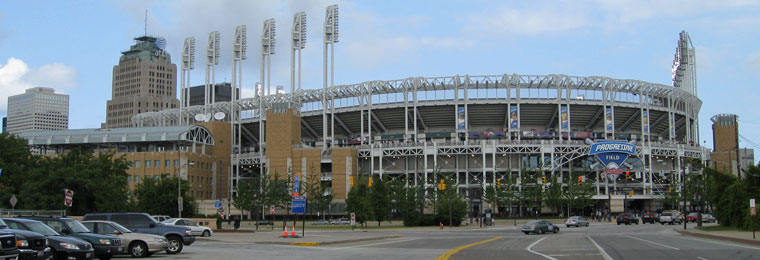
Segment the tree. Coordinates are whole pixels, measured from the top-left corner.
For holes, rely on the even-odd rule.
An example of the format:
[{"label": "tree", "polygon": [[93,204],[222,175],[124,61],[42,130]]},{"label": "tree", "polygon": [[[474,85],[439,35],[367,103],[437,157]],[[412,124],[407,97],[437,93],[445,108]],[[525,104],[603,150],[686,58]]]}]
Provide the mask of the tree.
[{"label": "tree", "polygon": [[443,224],[457,226],[461,225],[462,220],[467,214],[468,207],[467,203],[461,195],[457,194],[458,186],[454,184],[452,180],[448,178],[442,178],[444,186],[438,189],[436,193],[438,198],[435,207],[437,208],[436,219],[442,220]]},{"label": "tree", "polygon": [[538,183],[541,178],[543,174],[534,170],[529,172],[523,172],[521,175],[522,179],[521,182],[522,190],[520,195],[521,202],[523,202],[527,205],[531,205],[535,212],[540,212],[541,207],[544,197],[543,184]]},{"label": "tree", "polygon": [[177,177],[163,177],[157,180],[152,178],[147,178],[137,185],[134,192],[137,202],[138,210],[153,215],[167,215],[175,217],[178,216],[177,208],[178,208],[177,188],[178,184],[177,182],[180,181],[182,201],[182,216],[195,216],[195,211],[194,198],[188,194],[190,186],[186,180],[182,180]]},{"label": "tree", "polygon": [[238,182],[237,191],[232,202],[235,207],[240,209],[246,211],[250,212],[250,215],[253,216],[253,211],[261,206],[262,198],[263,193],[260,191],[261,185],[261,178],[249,178],[247,179],[242,179]]},{"label": "tree", "polygon": [[307,198],[309,211],[312,212],[321,212],[324,219],[324,211],[328,209],[329,205],[333,199],[333,195],[328,193],[328,188],[326,185],[322,185],[321,177],[318,172],[315,171],[312,165],[308,174],[302,177],[302,188]]},{"label": "tree", "polygon": [[349,192],[346,201],[346,211],[350,213],[355,213],[356,221],[362,224],[363,227],[367,220],[370,220],[374,214],[372,204],[370,198],[370,191],[368,185],[368,180],[365,178],[360,178],[360,180],[356,181],[354,186]]},{"label": "tree", "polygon": [[[30,170],[34,169],[39,157],[31,154],[26,144],[26,140],[15,135],[11,135],[3,132],[0,136],[0,169],[2,169],[2,173],[0,176],[0,207],[5,208],[11,208],[9,201],[10,197],[15,194],[19,194],[20,190],[22,184],[34,179],[29,178]],[[27,200],[20,200],[18,206],[23,206]]]},{"label": "tree", "polygon": [[551,179],[548,184],[548,188],[546,188],[545,197],[545,201],[546,205],[550,207],[550,208],[558,213],[562,211],[563,199],[564,192],[562,182],[557,181],[557,178],[551,177],[546,179]]},{"label": "tree", "polygon": [[668,209],[673,209],[677,208],[681,201],[682,200],[681,195],[676,189],[677,185],[677,180],[675,175],[671,175],[669,179],[669,186],[668,190],[664,193],[664,197],[658,200]]},{"label": "tree", "polygon": [[385,179],[378,177],[374,182],[373,180],[373,185],[370,189],[370,197],[373,210],[373,219],[378,222],[378,226],[380,226],[381,222],[387,220],[391,209],[391,200]]},{"label": "tree", "polygon": [[570,178],[571,183],[568,184],[567,188],[562,197],[563,201],[568,205],[568,217],[572,214],[570,209],[581,209],[590,206],[594,205],[593,195],[595,194],[593,187],[591,182],[584,182],[580,185],[571,182],[582,175],[581,173],[577,174],[570,172],[571,180]]},{"label": "tree", "polygon": [[424,204],[424,188],[417,186],[408,186],[403,188],[404,198],[403,198],[397,202],[399,210],[403,217],[403,222],[405,226],[416,226],[420,225],[421,216],[423,212],[420,209],[420,205]]}]

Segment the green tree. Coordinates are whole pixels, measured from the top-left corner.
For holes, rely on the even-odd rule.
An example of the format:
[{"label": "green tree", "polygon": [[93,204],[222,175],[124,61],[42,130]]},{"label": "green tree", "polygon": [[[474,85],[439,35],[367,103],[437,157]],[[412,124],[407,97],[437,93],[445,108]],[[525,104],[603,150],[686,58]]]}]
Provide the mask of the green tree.
[{"label": "green tree", "polygon": [[174,217],[178,217],[178,199],[177,195],[178,181],[180,181],[182,201],[182,216],[190,217],[195,215],[195,211],[194,198],[188,194],[190,184],[185,180],[181,180],[176,177],[163,177],[159,179],[146,178],[136,186],[134,192],[137,202],[138,210],[154,215],[168,215]]},{"label": "green tree", "polygon": [[532,207],[534,212],[540,212],[541,207],[544,199],[544,186],[541,182],[543,175],[542,173],[534,170],[522,172],[521,177],[522,177],[521,182],[522,189],[520,193],[520,198],[523,203],[528,206]]},{"label": "green tree", "polygon": [[307,198],[308,204],[308,208],[310,212],[321,212],[324,220],[324,211],[328,210],[329,205],[333,199],[333,195],[328,193],[328,186],[322,184],[320,173],[315,171],[312,165],[308,174],[304,175],[302,181],[302,188]]},{"label": "green tree", "polygon": [[389,195],[389,191],[386,183],[387,181],[383,178],[378,177],[373,181],[373,185],[370,189],[370,198],[373,209],[373,220],[377,221],[379,227],[381,224],[381,222],[387,220],[389,216],[391,208],[391,199]]},{"label": "green tree", "polygon": [[677,191],[677,187],[678,183],[675,175],[671,175],[669,179],[669,188],[664,193],[664,197],[658,200],[665,206],[666,209],[675,209],[679,206],[682,199],[681,194]]},{"label": "green tree", "polygon": [[349,191],[346,201],[346,211],[349,213],[355,213],[356,219],[357,222],[364,226],[364,224],[374,216],[373,208],[370,197],[370,190],[368,186],[368,180],[365,178],[360,178],[357,182],[355,179],[355,184],[353,188]]},{"label": "green tree", "polygon": [[568,205],[568,216],[572,215],[571,209],[582,209],[586,207],[594,205],[593,195],[595,194],[592,183],[590,181],[582,182],[581,185],[572,182],[577,180],[583,174],[581,173],[570,172],[571,179],[562,197],[563,201]]},{"label": "green tree", "polygon": [[[11,208],[9,201],[10,197],[15,194],[18,196],[22,184],[35,179],[29,178],[30,171],[34,169],[39,157],[31,154],[26,144],[26,140],[15,135],[11,135],[3,132],[0,136],[0,169],[2,169],[2,173],[0,176],[0,207],[5,208]],[[22,206],[27,200],[19,201],[18,206]]]},{"label": "green tree", "polygon": [[260,189],[261,178],[249,178],[247,179],[241,179],[238,183],[237,188],[237,192],[234,197],[232,203],[235,207],[240,209],[246,211],[250,212],[251,216],[254,216],[253,211],[261,207],[262,197],[263,194]]},{"label": "green tree", "polygon": [[436,193],[438,198],[435,206],[437,209],[436,218],[442,221],[444,225],[450,225],[457,226],[461,225],[462,220],[467,214],[468,206],[464,198],[457,193],[458,185],[454,185],[453,181],[449,178],[443,178],[445,186],[442,190],[439,188]]},{"label": "green tree", "polygon": [[563,199],[564,192],[562,182],[557,181],[556,177],[552,176],[547,178],[548,182],[545,194],[545,204],[553,210],[558,213],[562,211]]}]

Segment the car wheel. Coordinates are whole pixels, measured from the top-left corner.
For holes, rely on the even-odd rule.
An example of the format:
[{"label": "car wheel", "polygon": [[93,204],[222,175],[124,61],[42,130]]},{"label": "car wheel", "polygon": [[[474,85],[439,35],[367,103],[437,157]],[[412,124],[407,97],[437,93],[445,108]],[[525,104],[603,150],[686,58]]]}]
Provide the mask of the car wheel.
[{"label": "car wheel", "polygon": [[589,223],[587,222],[585,226],[588,227],[589,227]]},{"label": "car wheel", "polygon": [[618,222],[617,225],[620,225],[622,223]]},{"label": "car wheel", "polygon": [[544,230],[541,228],[539,228],[537,232],[537,234],[544,234]]},{"label": "car wheel", "polygon": [[559,232],[559,227],[555,227],[553,231],[554,235],[555,234]]},{"label": "car wheel", "polygon": [[202,234],[203,237],[209,237],[211,236],[209,231],[208,230],[204,230]]},{"label": "car wheel", "polygon": [[531,233],[529,232],[525,231],[527,232],[523,232],[524,234],[529,235]]},{"label": "car wheel", "polygon": [[100,257],[97,259],[104,260],[110,260],[112,258],[112,254],[111,256],[106,256]]},{"label": "car wheel", "polygon": [[168,247],[166,251],[169,254],[176,254],[181,252],[183,248],[183,244],[181,238],[177,236],[172,236],[168,238]]},{"label": "car wheel", "polygon": [[131,243],[128,249],[129,254],[133,257],[146,257],[148,252],[148,249],[146,244],[142,242],[137,241]]},{"label": "car wheel", "polygon": [[664,222],[660,222],[661,225],[664,225]]}]

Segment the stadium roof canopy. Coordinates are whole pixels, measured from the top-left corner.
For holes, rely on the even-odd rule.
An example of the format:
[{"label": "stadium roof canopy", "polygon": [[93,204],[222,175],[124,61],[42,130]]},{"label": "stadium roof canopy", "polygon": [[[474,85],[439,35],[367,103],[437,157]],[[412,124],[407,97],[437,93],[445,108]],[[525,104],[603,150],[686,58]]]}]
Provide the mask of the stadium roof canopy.
[{"label": "stadium roof canopy", "polygon": [[199,144],[214,145],[214,140],[208,129],[202,126],[192,125],[187,125],[183,126],[170,126],[148,127],[126,128],[100,129],[49,130],[43,130],[23,132],[18,135],[27,140],[29,145],[33,146],[46,145],[79,144],[103,144],[126,143],[151,142],[173,142],[182,141]]}]

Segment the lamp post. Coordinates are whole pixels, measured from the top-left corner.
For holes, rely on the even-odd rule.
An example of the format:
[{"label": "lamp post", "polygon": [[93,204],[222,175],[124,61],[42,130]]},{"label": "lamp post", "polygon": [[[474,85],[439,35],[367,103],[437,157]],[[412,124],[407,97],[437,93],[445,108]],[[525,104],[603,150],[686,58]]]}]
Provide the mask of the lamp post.
[{"label": "lamp post", "polygon": [[[177,137],[178,159],[178,164],[177,166],[179,167],[177,175],[178,187],[177,185],[178,191],[178,196],[177,200],[178,204],[178,218],[182,218],[182,206],[183,202],[181,194],[181,174],[182,176],[181,167],[182,166],[181,159],[181,152],[182,148],[181,143],[181,137],[183,133],[179,133]],[[186,166],[194,165],[194,163],[187,163]]]}]

